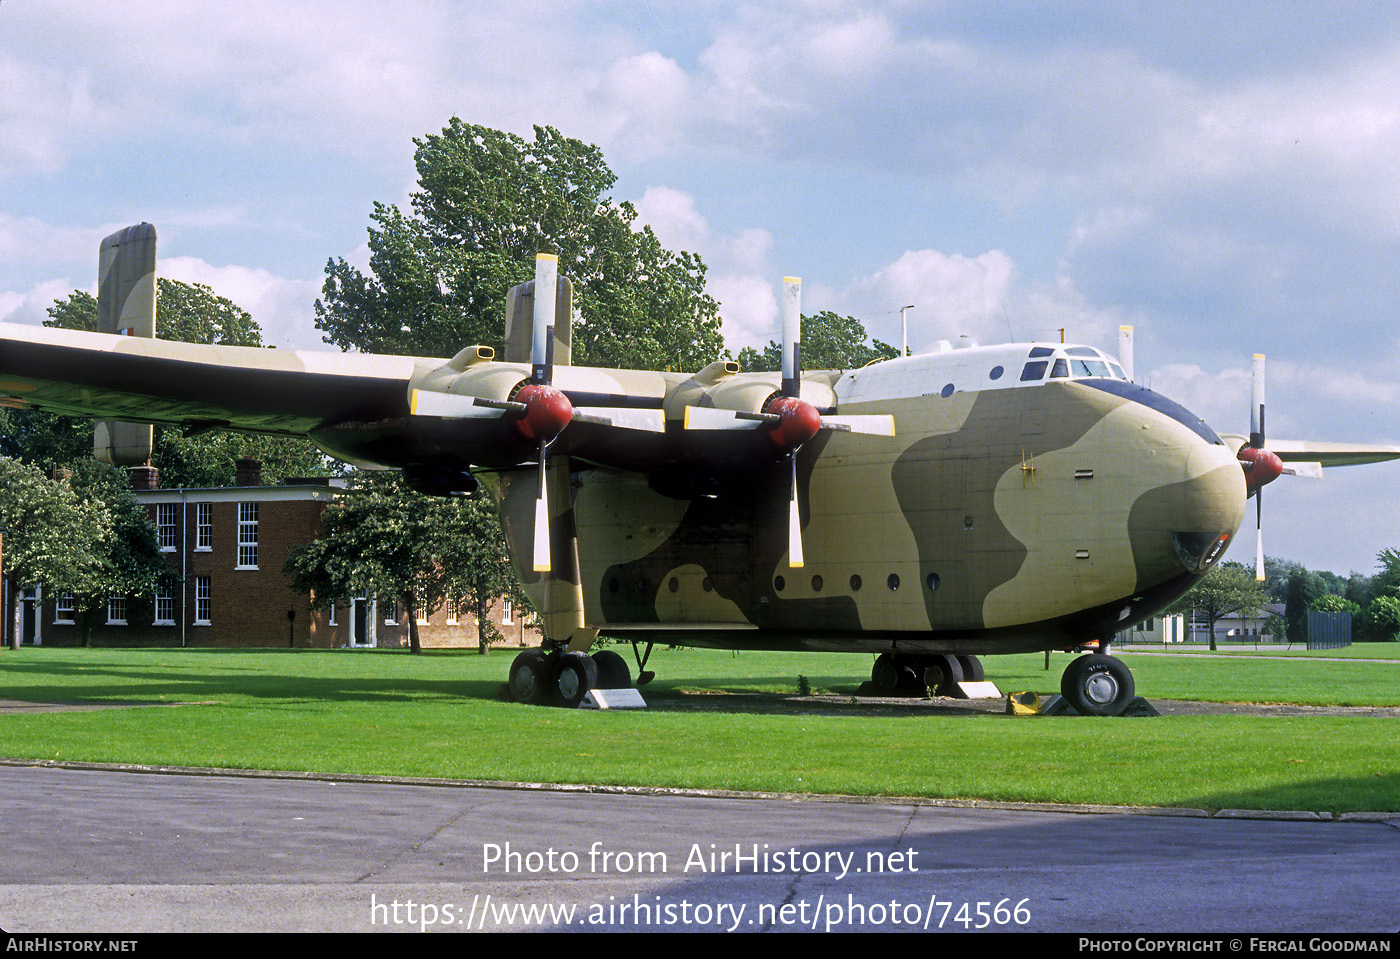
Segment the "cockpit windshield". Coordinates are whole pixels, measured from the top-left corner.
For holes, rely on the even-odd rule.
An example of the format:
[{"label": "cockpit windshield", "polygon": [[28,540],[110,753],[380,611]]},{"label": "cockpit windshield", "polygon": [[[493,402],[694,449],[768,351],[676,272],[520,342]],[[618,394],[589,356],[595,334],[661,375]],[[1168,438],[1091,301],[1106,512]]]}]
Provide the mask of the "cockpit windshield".
[{"label": "cockpit windshield", "polygon": [[[1115,361],[1091,347],[1073,346],[1056,349],[1051,347],[1036,346],[1029,353],[1030,360],[1024,365],[1020,377],[1021,382],[1035,382],[1046,378],[1047,374],[1051,378],[1099,378],[1123,380],[1128,379],[1121,366]],[[1045,357],[1054,357],[1053,362]]]}]

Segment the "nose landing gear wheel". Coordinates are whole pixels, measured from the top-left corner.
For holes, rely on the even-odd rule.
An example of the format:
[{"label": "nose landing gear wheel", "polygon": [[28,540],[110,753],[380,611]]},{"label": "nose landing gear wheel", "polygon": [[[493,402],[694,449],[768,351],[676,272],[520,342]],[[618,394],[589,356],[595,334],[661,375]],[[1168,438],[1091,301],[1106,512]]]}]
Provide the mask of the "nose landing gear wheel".
[{"label": "nose landing gear wheel", "polygon": [[1135,685],[1130,670],[1119,660],[1107,654],[1092,653],[1080,656],[1070,662],[1061,678],[1061,694],[1080,715],[1100,716],[1121,716],[1135,697]]}]

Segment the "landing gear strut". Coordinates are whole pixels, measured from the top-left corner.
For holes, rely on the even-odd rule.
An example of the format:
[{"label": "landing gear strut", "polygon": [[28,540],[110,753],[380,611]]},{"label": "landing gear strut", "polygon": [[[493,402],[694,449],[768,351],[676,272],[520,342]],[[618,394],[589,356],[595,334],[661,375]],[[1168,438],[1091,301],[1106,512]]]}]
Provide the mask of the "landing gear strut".
[{"label": "landing gear strut", "polygon": [[520,653],[512,663],[508,683],[511,696],[517,702],[538,705],[554,704],[566,707],[577,707],[592,689],[630,688],[632,684],[629,669],[625,660],[615,652],[605,649],[591,655],[577,651],[530,649]]}]

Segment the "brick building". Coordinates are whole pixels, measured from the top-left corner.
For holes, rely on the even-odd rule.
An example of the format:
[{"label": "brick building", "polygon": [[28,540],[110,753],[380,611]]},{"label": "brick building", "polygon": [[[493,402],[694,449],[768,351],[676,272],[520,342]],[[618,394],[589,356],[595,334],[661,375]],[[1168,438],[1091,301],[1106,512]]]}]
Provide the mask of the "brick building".
[{"label": "brick building", "polygon": [[[337,600],[329,610],[311,610],[310,596],[294,591],[281,571],[291,549],[318,536],[322,510],[342,491],[339,481],[323,479],[294,481],[282,486],[260,486],[256,463],[240,463],[239,486],[213,489],[137,489],[135,495],[150,511],[161,549],[181,580],[172,590],[153,599],[113,596],[94,619],[93,644],[103,646],[276,647],[286,648],[407,647],[410,615],[392,599],[364,595]],[[24,642],[68,646],[81,644],[81,625],[71,597],[44,595],[41,585],[22,590],[15,603],[17,624]],[[423,647],[475,647],[478,638],[474,616],[448,608],[417,612],[420,642]],[[507,605],[491,610],[506,646],[537,645],[541,638]],[[132,476],[141,485],[153,485],[139,469]]]}]

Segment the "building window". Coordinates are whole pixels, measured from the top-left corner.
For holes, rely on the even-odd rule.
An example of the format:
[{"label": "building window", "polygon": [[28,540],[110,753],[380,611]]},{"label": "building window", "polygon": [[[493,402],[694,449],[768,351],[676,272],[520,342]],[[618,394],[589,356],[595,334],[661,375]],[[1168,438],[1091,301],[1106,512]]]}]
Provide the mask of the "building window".
[{"label": "building window", "polygon": [[157,593],[155,597],[155,608],[154,625],[174,625],[174,599],[171,593]]},{"label": "building window", "polygon": [[206,576],[195,576],[195,625],[209,625],[211,621],[211,577]]},{"label": "building window", "polygon": [[156,507],[157,531],[161,551],[172,552],[176,550],[176,503],[159,503]]},{"label": "building window", "polygon": [[459,609],[462,603],[461,597],[451,597],[447,600],[445,624],[449,626],[457,626],[459,621]]},{"label": "building window", "polygon": [[208,551],[212,549],[212,503],[202,502],[196,504],[196,520],[197,530],[195,547],[197,551]]},{"label": "building window", "polygon": [[398,610],[397,599],[384,604],[384,625],[389,626],[394,626],[398,624],[399,615]]},{"label": "building window", "polygon": [[76,608],[74,594],[66,593],[58,596],[55,605],[55,624],[74,624]]},{"label": "building window", "polygon": [[419,597],[415,599],[415,616],[416,622],[420,625],[427,625],[429,620],[429,608],[428,604],[424,598]]},{"label": "building window", "polygon": [[110,593],[107,605],[107,625],[126,625],[126,610],[127,602],[125,597]]},{"label": "building window", "polygon": [[258,565],[258,503],[239,503],[238,522],[238,550],[237,569],[256,569]]}]

